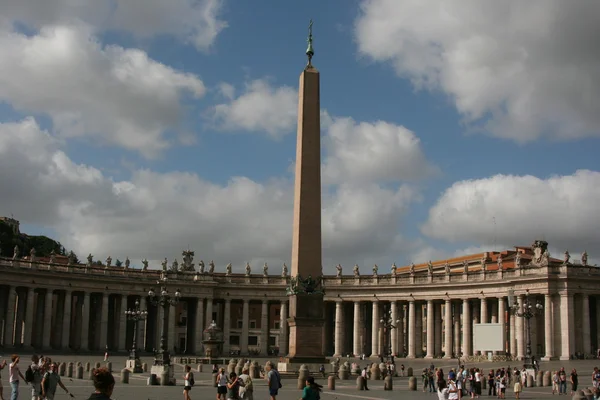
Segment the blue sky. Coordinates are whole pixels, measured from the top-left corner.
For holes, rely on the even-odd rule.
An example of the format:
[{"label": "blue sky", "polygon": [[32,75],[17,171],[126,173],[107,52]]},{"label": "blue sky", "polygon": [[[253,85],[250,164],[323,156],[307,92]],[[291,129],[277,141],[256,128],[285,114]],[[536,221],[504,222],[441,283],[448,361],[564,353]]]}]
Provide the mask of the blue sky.
[{"label": "blue sky", "polygon": [[62,0],[52,0],[39,7],[32,1],[8,0],[8,11],[0,22],[0,156],[0,213],[22,220],[24,232],[49,234],[82,255],[152,260],[179,257],[188,245],[200,258],[241,270],[246,261],[253,265],[289,263],[297,85],[304,64],[308,20],[314,19],[314,64],[321,74],[324,198],[324,268],[381,265],[419,263],[474,252],[526,245],[539,238],[548,240],[554,256],[568,248],[575,255],[587,250],[592,260],[599,244],[597,203],[600,198],[597,153],[600,130],[600,81],[596,73],[599,57],[589,40],[598,22],[597,5],[581,2],[570,8],[557,1],[548,9],[543,1],[519,2],[364,1],[240,2],[220,0],[188,1],[98,1],[76,10]]}]

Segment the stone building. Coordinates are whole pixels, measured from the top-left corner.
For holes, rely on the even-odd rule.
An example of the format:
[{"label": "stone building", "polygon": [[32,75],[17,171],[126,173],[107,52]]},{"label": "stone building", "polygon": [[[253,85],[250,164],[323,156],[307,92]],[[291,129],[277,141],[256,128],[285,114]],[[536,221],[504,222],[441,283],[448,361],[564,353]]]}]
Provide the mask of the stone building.
[{"label": "stone building", "polygon": [[[392,354],[409,357],[476,357],[481,349],[473,348],[473,324],[492,322],[504,324],[506,341],[504,352],[497,352],[500,357],[522,358],[525,354],[524,319],[509,313],[508,294],[511,289],[520,303],[528,293],[530,300],[543,304],[543,311],[530,322],[533,354],[546,359],[566,359],[577,353],[592,355],[600,346],[600,296],[597,289],[600,282],[600,268],[587,265],[587,254],[583,253],[581,262],[572,263],[567,251],[563,260],[549,257],[546,242],[536,241],[533,245],[497,252],[489,252],[381,271],[377,266],[361,270],[357,265],[346,274],[339,265],[336,274],[324,277],[326,322],[323,332],[324,353],[330,355],[381,355],[389,339]],[[223,329],[225,340],[223,351],[250,355],[285,354],[288,342],[287,305],[286,288],[290,281],[286,267],[270,274],[260,268],[260,273],[232,273],[225,267],[196,271],[188,256],[186,267],[176,271],[128,268],[129,263],[119,267],[93,264],[89,255],[87,264],[71,264],[67,257],[53,255],[49,258],[27,259],[0,257],[0,269],[3,279],[0,289],[0,344],[6,349],[14,347],[49,352],[53,350],[102,351],[106,346],[113,351],[127,351],[132,344],[133,324],[127,321],[124,312],[140,299],[141,309],[148,309],[148,319],[139,325],[137,342],[140,348],[150,351],[159,347],[162,311],[148,302],[146,296],[162,274],[168,276],[168,287],[181,289],[182,297],[178,306],[170,306],[167,317],[169,346],[176,354],[202,354],[202,330],[213,320]],[[384,313],[390,313],[397,325],[387,340],[379,320]]]}]

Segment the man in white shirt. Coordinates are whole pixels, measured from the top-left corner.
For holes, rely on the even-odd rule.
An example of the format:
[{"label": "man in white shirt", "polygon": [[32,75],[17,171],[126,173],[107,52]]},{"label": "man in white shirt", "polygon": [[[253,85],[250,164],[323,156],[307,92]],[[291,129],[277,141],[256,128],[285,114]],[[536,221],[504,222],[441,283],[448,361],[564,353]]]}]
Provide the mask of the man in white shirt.
[{"label": "man in white shirt", "polygon": [[369,390],[368,385],[368,367],[364,367],[364,368],[361,373],[362,378],[363,376],[364,386],[365,390]]}]

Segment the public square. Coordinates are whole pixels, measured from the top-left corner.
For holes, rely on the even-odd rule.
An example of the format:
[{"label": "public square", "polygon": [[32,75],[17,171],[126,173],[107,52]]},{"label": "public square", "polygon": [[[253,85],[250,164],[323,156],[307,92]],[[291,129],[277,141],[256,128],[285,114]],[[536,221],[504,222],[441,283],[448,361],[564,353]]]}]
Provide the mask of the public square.
[{"label": "public square", "polygon": [[[417,377],[417,391],[408,391],[408,377],[395,377],[393,384],[393,391],[383,391],[383,381],[369,381],[369,391],[356,391],[356,376],[344,381],[336,380],[336,391],[327,390],[327,381],[313,372],[317,382],[323,386],[322,399],[364,399],[435,399],[434,394],[422,392],[419,370],[433,363],[437,367],[443,368],[445,372],[457,366],[457,360],[443,360],[439,359],[429,360],[418,360],[396,359],[396,366],[403,364],[407,367],[412,367]],[[162,400],[182,398],[183,383],[181,377],[183,373],[183,365],[177,363],[175,375],[178,381],[176,386],[146,386],[149,373],[131,374],[129,384],[120,384],[120,371],[125,364],[127,356],[114,356],[109,359],[113,365],[113,372],[117,383],[113,395],[113,400],[135,399]],[[568,372],[572,367],[578,370],[581,388],[589,386],[589,377],[594,366],[600,365],[597,360],[541,362],[541,370],[554,370],[563,366]],[[191,392],[192,399],[213,399],[217,390],[212,385],[210,366],[205,364],[202,372],[194,372],[196,383]],[[73,378],[61,377],[64,383],[77,399],[86,399],[94,391],[86,372],[83,380]],[[289,378],[283,375],[282,380],[283,387],[279,393],[278,400],[297,400],[302,393],[296,389],[297,378]],[[78,362],[89,362],[93,365],[97,362],[104,364],[102,355],[70,355],[58,354],[49,356],[55,361]],[[539,399],[551,397],[551,387],[524,388],[521,399]],[[255,390],[254,399],[268,399],[266,383],[263,379],[254,379]],[[514,363],[504,364],[487,362],[467,365],[482,368],[484,372],[490,369],[519,365]],[[19,400],[31,399],[30,388],[22,384],[20,388]],[[9,399],[10,391],[6,376],[4,373],[4,396]],[[29,355],[22,354],[21,369],[25,371]],[[65,399],[69,397],[59,387],[56,399]],[[514,398],[512,388],[508,388],[506,398]],[[141,361],[151,364],[151,356],[144,356]],[[262,365],[269,359],[252,359]],[[342,358],[341,361],[356,362],[354,358]],[[358,360],[359,365],[364,366],[367,362]],[[484,398],[488,391],[482,391]],[[192,365],[194,371],[197,365]]]}]

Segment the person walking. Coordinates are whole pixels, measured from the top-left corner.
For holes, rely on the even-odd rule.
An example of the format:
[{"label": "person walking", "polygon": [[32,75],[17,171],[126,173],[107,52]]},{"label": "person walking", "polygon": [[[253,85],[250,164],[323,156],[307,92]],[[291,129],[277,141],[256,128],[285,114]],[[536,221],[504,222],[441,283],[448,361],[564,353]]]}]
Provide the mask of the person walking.
[{"label": "person walking", "polygon": [[11,362],[9,365],[9,381],[11,388],[11,400],[18,400],[19,394],[19,377],[25,382],[25,378],[21,372],[18,365],[20,358],[18,355],[14,354],[11,357]]},{"label": "person walking", "polygon": [[364,367],[364,368],[361,373],[361,375],[363,379],[364,384],[364,388],[365,390],[369,390],[368,385],[368,367]]},{"label": "person walking", "polygon": [[191,396],[190,398],[189,393],[190,392],[194,383],[194,379],[193,372],[191,372],[191,367],[187,364],[184,369],[185,370],[184,379],[184,388],[183,390],[184,400],[191,400]]},{"label": "person walking", "polygon": [[[1,377],[0,375],[0,400],[4,400],[3,393],[3,387]],[[3,360],[1,364],[0,362],[0,371],[4,369],[7,365],[7,364],[6,360]]]},{"label": "person walking", "polygon": [[217,394],[216,399],[219,400],[225,400],[225,399],[227,392],[227,377],[225,373],[225,370],[222,366],[219,371],[219,373],[216,378],[217,388]]},{"label": "person walking", "polygon": [[282,387],[280,374],[273,366],[269,361],[266,365],[267,373],[267,379],[269,391],[270,400],[276,400],[276,396],[278,395],[278,390]]},{"label": "person walking", "polygon": [[571,391],[571,392],[572,397],[577,390],[578,384],[578,377],[576,369],[572,369],[572,371],[570,375]]},{"label": "person walking", "polygon": [[53,400],[55,396],[57,387],[60,386],[70,397],[74,397],[64,385],[58,373],[58,366],[56,363],[52,363],[49,365],[49,369],[43,376],[41,383],[41,394],[43,399],[49,400]]}]

